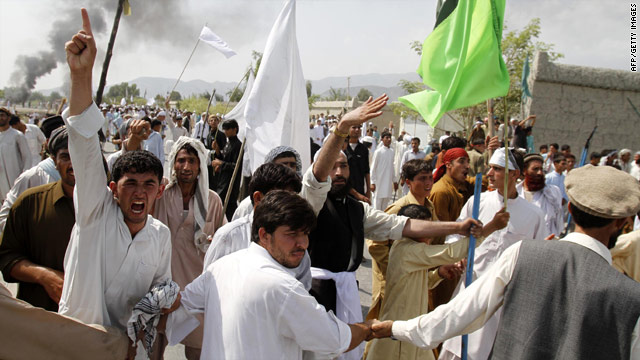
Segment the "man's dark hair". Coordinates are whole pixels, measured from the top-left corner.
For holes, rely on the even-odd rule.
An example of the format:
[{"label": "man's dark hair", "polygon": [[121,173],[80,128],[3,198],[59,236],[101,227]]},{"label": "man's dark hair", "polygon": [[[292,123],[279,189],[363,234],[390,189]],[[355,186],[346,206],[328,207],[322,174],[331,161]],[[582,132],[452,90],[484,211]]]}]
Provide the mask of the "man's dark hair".
[{"label": "man's dark hair", "polygon": [[466,146],[466,142],[464,139],[454,136],[450,136],[443,140],[441,148],[444,152],[444,150],[448,150],[454,148],[463,148],[463,150]]},{"label": "man's dark hair", "polygon": [[413,159],[415,160],[410,160],[405,163],[402,167],[402,176],[404,179],[413,180],[415,176],[422,172],[432,172],[433,168],[430,162],[420,159]]},{"label": "man's dark hair", "polygon": [[148,151],[144,150],[133,150],[125,153],[116,160],[112,168],[112,181],[117,182],[127,173],[134,173],[139,174],[148,173],[152,173],[157,176],[159,184],[162,181],[163,167],[159,159],[155,155]]},{"label": "man's dark hair", "polygon": [[562,162],[560,161],[564,161],[566,160],[565,156],[561,155],[556,155],[558,156],[555,156],[553,160],[554,164],[557,163]]},{"label": "man's dark hair", "polygon": [[149,116],[145,116],[142,118],[140,119],[143,120],[147,122],[151,123],[151,118]]},{"label": "man's dark hair", "polygon": [[252,204],[254,203],[253,194],[254,192],[258,191],[265,195],[273,190],[291,190],[297,193],[301,191],[302,186],[300,177],[290,168],[281,164],[267,163],[263,164],[253,173],[252,178],[249,184],[249,193],[251,197]]},{"label": "man's dark hair", "polygon": [[195,157],[199,158],[199,156],[198,152],[191,144],[187,143],[185,143],[179,150],[178,148],[178,152],[182,150],[186,150],[187,152],[188,153],[195,156]]},{"label": "man's dark hair", "polygon": [[391,137],[391,133],[387,131],[385,131],[379,136],[382,138],[387,137]]},{"label": "man's dark hair", "polygon": [[576,160],[576,158],[574,154],[570,153],[566,155],[565,158],[566,159],[570,159],[570,158],[574,160]]},{"label": "man's dark hair", "polygon": [[290,191],[284,190],[274,190],[267,193],[254,210],[251,235],[252,241],[257,243],[260,241],[259,234],[259,229],[264,228],[267,233],[273,234],[279,226],[288,226],[291,230],[309,232],[316,226],[316,215],[308,202],[298,195]]},{"label": "man's dark hair", "polygon": [[238,130],[239,128],[239,126],[236,120],[232,119],[231,119],[224,121],[222,124],[222,128],[223,130],[234,129]]},{"label": "man's dark hair", "polygon": [[541,151],[543,149],[547,149],[548,151],[548,145],[544,144],[542,145],[540,145],[539,150]]},{"label": "man's dark hair", "polygon": [[590,155],[590,159],[596,159],[601,158],[601,154],[597,152],[592,152]]},{"label": "man's dark hair", "polygon": [[570,149],[570,145],[566,144],[565,144],[561,146],[561,151],[571,150]]},{"label": "man's dark hair", "polygon": [[429,209],[423,206],[415,204],[410,204],[405,206],[404,206],[399,210],[398,215],[405,216],[411,219],[425,220],[429,220],[433,217]]},{"label": "man's dark hair", "polygon": [[472,141],[472,145],[483,145],[485,144],[485,140],[483,138],[479,137],[474,137]]},{"label": "man's dark hair", "polygon": [[9,125],[12,126],[20,122],[19,116],[12,114],[11,114],[9,122]]},{"label": "man's dark hair", "polygon": [[524,172],[524,156],[522,152],[513,148],[510,148],[510,152],[512,155],[521,173]]},{"label": "man's dark hair", "polygon": [[435,153],[440,151],[441,149],[440,150],[440,145],[436,143],[432,145],[432,153]]},{"label": "man's dark hair", "polygon": [[589,214],[586,212],[578,208],[575,204],[571,203],[570,212],[576,224],[583,228],[587,229],[594,228],[600,228],[605,226],[611,223],[615,219],[610,219],[604,218]]},{"label": "man's dark hair", "polygon": [[413,137],[411,141],[414,142],[412,141],[417,141],[418,144],[422,143],[421,142],[419,137]]},{"label": "man's dark hair", "polygon": [[555,147],[557,149],[559,149],[559,147],[558,143],[551,143],[550,146]]},{"label": "man's dark hair", "polygon": [[527,135],[531,133],[532,131],[532,126],[528,126],[524,128],[525,134],[527,134]]},{"label": "man's dark hair", "polygon": [[151,121],[151,125],[150,123],[152,129],[156,127],[157,126],[161,126],[162,124],[162,122],[161,121],[156,119],[156,120]]}]

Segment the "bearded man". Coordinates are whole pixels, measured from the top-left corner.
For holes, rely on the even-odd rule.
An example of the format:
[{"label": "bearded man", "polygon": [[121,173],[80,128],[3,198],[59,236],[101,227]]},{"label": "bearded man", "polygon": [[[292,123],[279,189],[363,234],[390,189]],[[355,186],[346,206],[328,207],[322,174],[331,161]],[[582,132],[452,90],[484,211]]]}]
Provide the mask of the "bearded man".
[{"label": "bearded man", "polygon": [[524,181],[516,186],[519,196],[535,205],[543,211],[546,227],[548,234],[560,235],[562,233],[564,224],[563,218],[562,197],[562,192],[557,186],[545,183],[545,177],[543,165],[544,161],[543,157],[539,154],[527,154],[524,158]]}]

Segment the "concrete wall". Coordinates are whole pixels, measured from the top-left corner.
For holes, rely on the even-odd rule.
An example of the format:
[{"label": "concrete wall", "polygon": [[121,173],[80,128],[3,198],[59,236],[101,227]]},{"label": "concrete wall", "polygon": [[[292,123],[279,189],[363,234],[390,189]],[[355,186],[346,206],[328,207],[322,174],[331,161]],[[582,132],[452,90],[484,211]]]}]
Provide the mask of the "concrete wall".
[{"label": "concrete wall", "polygon": [[626,71],[557,64],[550,62],[547,52],[537,53],[533,63],[529,84],[532,97],[524,107],[525,116],[536,113],[537,119],[533,132],[536,148],[540,145],[555,142],[559,144],[570,144],[573,153],[579,155],[594,125],[599,125],[591,144],[590,151],[600,151],[606,148],[615,149],[629,148],[635,151],[640,150],[640,117],[634,110],[629,100],[640,110],[640,74]]}]

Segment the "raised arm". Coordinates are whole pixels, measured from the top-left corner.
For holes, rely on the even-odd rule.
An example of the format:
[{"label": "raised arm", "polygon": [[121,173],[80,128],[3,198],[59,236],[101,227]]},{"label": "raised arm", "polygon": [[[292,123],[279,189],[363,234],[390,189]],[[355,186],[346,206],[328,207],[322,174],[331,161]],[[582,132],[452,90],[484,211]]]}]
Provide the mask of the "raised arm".
[{"label": "raised arm", "polygon": [[388,100],[388,96],[384,94],[374,100],[371,97],[357,108],[344,115],[333,131],[329,135],[327,140],[322,147],[317,161],[313,163],[313,173],[317,180],[322,182],[326,180],[337,158],[345,139],[349,132],[351,126],[359,125],[382,114],[381,110],[386,104]]},{"label": "raised arm", "polygon": [[73,116],[81,114],[87,107],[92,104],[92,71],[97,51],[91,28],[90,20],[86,9],[81,9],[82,17],[82,29],[76,34],[65,45],[67,61],[70,70],[71,84],[69,106],[69,116]]}]

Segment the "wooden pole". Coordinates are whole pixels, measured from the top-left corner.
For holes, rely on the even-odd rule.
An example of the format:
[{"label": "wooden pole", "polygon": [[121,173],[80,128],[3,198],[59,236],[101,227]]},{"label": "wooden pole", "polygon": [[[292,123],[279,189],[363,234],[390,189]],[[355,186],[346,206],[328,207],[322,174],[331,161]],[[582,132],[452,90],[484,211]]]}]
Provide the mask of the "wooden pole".
[{"label": "wooden pole", "polygon": [[99,85],[97,90],[95,103],[99,106],[102,102],[103,93],[106,82],[107,74],[110,62],[112,56],[112,52],[116,37],[119,25],[120,20],[123,10],[123,5],[126,0],[118,0],[118,6],[116,10],[114,22],[104,61]]},{"label": "wooden pole", "polygon": [[246,141],[246,136],[242,143],[240,150],[232,176],[226,194],[222,213],[225,214],[230,198],[231,194],[233,190],[234,183],[238,173],[243,160],[244,149]]},{"label": "wooden pole", "polygon": [[504,181],[504,191],[503,195],[504,203],[504,208],[507,209],[508,195],[509,171],[510,152],[509,148],[508,139],[508,132],[510,124],[508,123],[507,108],[507,96],[505,96],[503,100],[504,100],[504,136],[503,134],[505,149],[505,158]]},{"label": "wooden pole", "polygon": [[174,85],[169,94],[169,97],[171,94],[175,89],[179,83],[179,82],[191,59],[195,52],[200,40],[199,36],[198,39],[187,61]]},{"label": "wooden pole", "polygon": [[[489,99],[488,101],[487,99],[488,119],[488,129],[490,138],[492,138],[493,137],[495,133],[495,129],[493,115],[494,117],[493,108],[493,99]],[[489,153],[489,157],[491,157],[493,151],[488,149]]]}]

